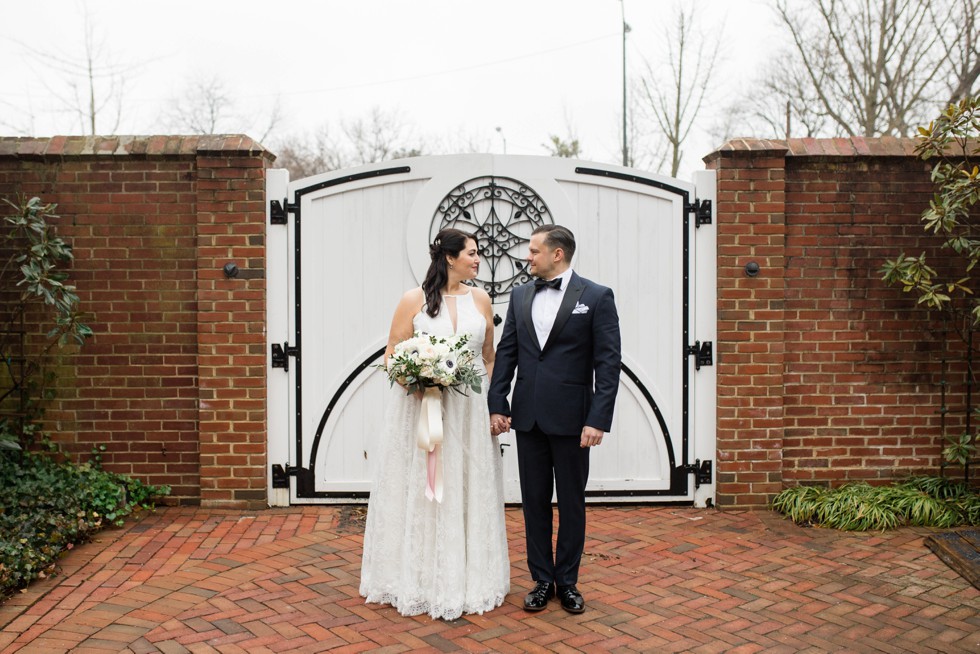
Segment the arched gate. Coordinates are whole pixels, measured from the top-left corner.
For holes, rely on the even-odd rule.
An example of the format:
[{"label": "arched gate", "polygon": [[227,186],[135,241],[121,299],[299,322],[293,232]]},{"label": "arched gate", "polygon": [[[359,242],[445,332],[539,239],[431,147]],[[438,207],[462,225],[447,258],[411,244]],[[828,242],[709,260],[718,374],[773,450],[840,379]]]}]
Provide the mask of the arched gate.
[{"label": "arched gate", "polygon": [[[492,295],[495,317],[504,318],[512,287],[530,280],[522,265],[532,228],[548,221],[568,226],[578,237],[574,270],[615,290],[621,321],[624,363],[614,424],[609,437],[593,452],[588,496],[591,501],[668,501],[704,505],[712,501],[715,436],[715,377],[711,352],[715,336],[715,233],[711,211],[715,193],[714,172],[701,171],[691,183],[620,167],[559,158],[485,155],[452,155],[406,159],[328,173],[291,182],[285,170],[268,170],[269,225],[267,230],[268,290],[269,487],[271,504],[365,501],[389,391],[386,379],[372,364],[380,363],[394,307],[404,291],[420,283],[428,264],[428,244],[439,229],[452,224],[477,235],[483,261],[477,282]],[[508,502],[520,502],[513,434],[500,437]]]}]

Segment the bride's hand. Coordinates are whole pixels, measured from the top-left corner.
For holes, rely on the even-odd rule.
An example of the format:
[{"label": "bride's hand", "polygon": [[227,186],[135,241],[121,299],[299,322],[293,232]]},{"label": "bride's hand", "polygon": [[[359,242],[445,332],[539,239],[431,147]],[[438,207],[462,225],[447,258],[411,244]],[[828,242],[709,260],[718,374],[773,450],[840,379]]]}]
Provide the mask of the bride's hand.
[{"label": "bride's hand", "polygon": [[413,393],[410,393],[409,388],[399,382],[395,382],[406,392],[406,395],[410,394],[414,395],[420,402],[423,398],[424,394],[423,390],[418,390]]},{"label": "bride's hand", "polygon": [[490,414],[491,433],[494,437],[510,430],[510,418],[500,414]]}]

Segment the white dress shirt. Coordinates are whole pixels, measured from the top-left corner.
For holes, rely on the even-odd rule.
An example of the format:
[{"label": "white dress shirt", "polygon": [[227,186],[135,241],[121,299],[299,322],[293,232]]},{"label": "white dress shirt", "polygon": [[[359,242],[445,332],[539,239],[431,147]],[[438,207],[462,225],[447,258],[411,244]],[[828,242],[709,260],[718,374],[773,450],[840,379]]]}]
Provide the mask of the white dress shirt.
[{"label": "white dress shirt", "polygon": [[557,277],[562,279],[561,288],[557,290],[548,287],[536,292],[531,308],[532,320],[539,343],[539,347],[543,348],[548,339],[558,311],[572,275],[572,268],[568,269]]}]

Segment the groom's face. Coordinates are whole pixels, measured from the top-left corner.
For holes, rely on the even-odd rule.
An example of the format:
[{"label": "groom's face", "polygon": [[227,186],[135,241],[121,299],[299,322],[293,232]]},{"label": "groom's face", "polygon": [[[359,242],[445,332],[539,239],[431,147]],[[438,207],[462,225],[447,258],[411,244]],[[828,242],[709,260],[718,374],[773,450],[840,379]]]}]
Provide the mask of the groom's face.
[{"label": "groom's face", "polygon": [[529,250],[527,258],[528,264],[528,272],[532,275],[548,280],[556,276],[557,270],[557,259],[561,257],[558,252],[549,248],[545,243],[545,234],[538,233],[531,236],[529,244]]}]

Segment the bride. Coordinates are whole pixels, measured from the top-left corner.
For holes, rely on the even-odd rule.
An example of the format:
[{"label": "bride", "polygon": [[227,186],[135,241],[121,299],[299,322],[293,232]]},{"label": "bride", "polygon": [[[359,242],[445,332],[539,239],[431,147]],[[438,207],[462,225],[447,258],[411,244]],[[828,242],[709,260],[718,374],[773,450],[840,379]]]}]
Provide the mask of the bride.
[{"label": "bride", "polygon": [[[443,441],[434,454],[416,446],[416,429],[421,403],[420,396],[395,386],[391,391],[369,504],[364,539],[360,592],[368,603],[389,603],[405,616],[424,614],[452,621],[465,613],[482,613],[500,606],[510,587],[510,570],[505,529],[501,459],[497,439],[491,432],[485,394],[494,359],[492,309],[487,292],[461,283],[477,277],[480,261],[475,238],[459,230],[442,229],[430,247],[431,262],[422,285],[405,293],[394,312],[385,359],[387,363],[397,344],[419,331],[438,336],[468,335],[467,347],[473,349],[479,370],[486,373],[482,394],[443,391]],[[442,500],[426,498],[432,456],[442,457]]]}]

